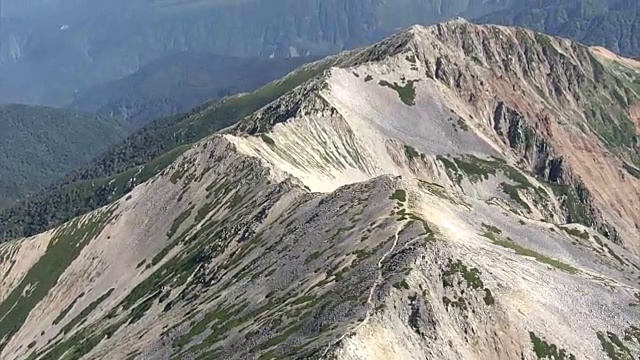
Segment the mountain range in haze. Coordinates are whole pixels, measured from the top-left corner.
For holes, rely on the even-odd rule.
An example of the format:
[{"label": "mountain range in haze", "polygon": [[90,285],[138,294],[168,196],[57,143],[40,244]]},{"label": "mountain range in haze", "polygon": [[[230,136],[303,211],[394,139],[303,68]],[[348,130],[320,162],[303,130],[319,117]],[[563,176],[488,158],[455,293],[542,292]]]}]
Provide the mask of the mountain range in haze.
[{"label": "mountain range in haze", "polygon": [[203,103],[239,93],[251,91],[273,80],[281,77],[295,68],[314,59],[307,58],[271,59],[241,58],[202,53],[181,52],[154,61],[127,77],[95,86],[77,94],[70,108],[77,110],[116,118],[138,128],[155,119],[186,112]]},{"label": "mountain range in haze", "polygon": [[247,0],[243,1],[185,0],[167,2],[150,0],[97,2],[93,0],[73,1],[28,1],[4,0],[5,16],[0,27],[0,102],[16,102],[63,106],[73,101],[76,92],[129,75],[153,61],[178,52],[203,52],[242,57],[292,57],[330,54],[370,43],[412,24],[429,24],[458,16],[483,22],[524,26],[551,34],[565,36],[590,45],[602,45],[625,55],[639,55],[638,2],[634,0],[558,0],[551,2],[511,0],[474,1],[462,0],[403,0],[390,2],[385,0]]}]

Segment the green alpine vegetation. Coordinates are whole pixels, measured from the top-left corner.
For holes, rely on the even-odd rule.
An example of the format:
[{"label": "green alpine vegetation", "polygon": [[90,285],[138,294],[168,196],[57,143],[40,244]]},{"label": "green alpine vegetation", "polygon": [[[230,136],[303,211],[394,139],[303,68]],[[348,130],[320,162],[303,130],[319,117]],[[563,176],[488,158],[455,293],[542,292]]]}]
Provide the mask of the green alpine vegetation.
[{"label": "green alpine vegetation", "polygon": [[485,231],[482,235],[490,240],[494,244],[514,251],[521,256],[530,257],[541,263],[546,264],[570,274],[575,274],[579,273],[579,270],[572,266],[559,260],[555,259],[522,246],[517,243],[508,237],[503,237],[498,233],[491,230],[485,226]]},{"label": "green alpine vegetation", "polygon": [[630,350],[623,342],[615,333],[607,331],[608,332],[597,332],[597,337],[600,342],[602,349],[611,360],[630,360],[634,358]]},{"label": "green alpine vegetation", "polygon": [[529,332],[530,337],[534,352],[538,359],[570,360],[576,360],[576,356],[572,354],[554,344],[551,344],[539,337],[533,332]]},{"label": "green alpine vegetation", "polygon": [[412,106],[415,105],[416,89],[415,91],[414,83],[417,81],[410,80],[403,84],[405,85],[399,85],[396,81],[392,84],[382,79],[379,83],[380,86],[388,87],[389,88],[395,90],[403,103],[408,106]]}]

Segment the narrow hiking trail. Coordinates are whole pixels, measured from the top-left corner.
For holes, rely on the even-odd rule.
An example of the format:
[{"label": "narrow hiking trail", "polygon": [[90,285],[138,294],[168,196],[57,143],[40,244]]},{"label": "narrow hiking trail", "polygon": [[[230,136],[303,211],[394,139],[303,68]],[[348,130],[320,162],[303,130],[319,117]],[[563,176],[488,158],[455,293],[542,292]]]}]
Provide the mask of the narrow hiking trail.
[{"label": "narrow hiking trail", "polygon": [[325,357],[333,345],[338,344],[352,333],[354,333],[362,327],[367,324],[371,317],[375,307],[373,303],[373,297],[377,289],[384,280],[382,268],[386,259],[395,251],[399,240],[399,234],[408,222],[410,220],[402,220],[397,227],[392,246],[380,259],[377,264],[378,272],[378,276],[370,290],[367,302],[368,309],[365,318],[356,326],[350,331],[342,335],[339,339],[328,346],[323,353],[321,358]]}]

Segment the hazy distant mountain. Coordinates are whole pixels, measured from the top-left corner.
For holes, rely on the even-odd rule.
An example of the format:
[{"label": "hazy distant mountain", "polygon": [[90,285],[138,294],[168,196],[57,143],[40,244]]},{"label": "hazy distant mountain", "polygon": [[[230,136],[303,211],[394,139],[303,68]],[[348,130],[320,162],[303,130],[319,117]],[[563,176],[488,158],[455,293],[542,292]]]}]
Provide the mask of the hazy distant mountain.
[{"label": "hazy distant mountain", "polygon": [[636,0],[555,0],[551,1],[529,0],[516,2],[506,10],[494,12],[476,20],[481,22],[523,26],[536,30],[565,37],[591,45],[597,45],[606,47],[611,50],[622,54],[636,56],[640,55],[640,2]]},{"label": "hazy distant mountain", "polygon": [[75,91],[131,74],[150,62],[171,53],[185,51],[206,52],[245,57],[289,57],[335,53],[343,49],[364,45],[414,23],[430,23],[460,14],[473,18],[504,8],[503,3],[511,0],[495,0],[470,3],[466,0],[441,1],[405,0],[391,2],[383,0],[257,0],[236,1],[201,0],[109,2],[85,0],[81,1],[59,1],[35,6],[32,11],[20,10],[13,19],[5,21],[1,29],[2,48],[0,52],[0,98],[7,101],[63,105],[73,100]]},{"label": "hazy distant mountain", "polygon": [[134,127],[139,127],[154,119],[187,111],[192,108],[207,101],[242,92],[251,91],[273,80],[281,77],[310,59],[306,58],[274,59],[242,58],[223,56],[204,53],[182,52],[167,56],[152,62],[138,71],[124,78],[96,86],[78,93],[71,107],[78,110],[96,113],[105,116],[115,116]]},{"label": "hazy distant mountain", "polygon": [[75,92],[129,75],[154,60],[175,52],[205,52],[244,57],[291,57],[335,53],[341,50],[368,44],[402,28],[415,24],[428,24],[458,16],[485,22],[525,26],[592,44],[605,45],[626,55],[637,55],[640,49],[637,0],[487,0],[483,1],[453,0],[195,0],[158,1],[154,0],[122,1],[66,0],[23,3],[13,0],[9,5],[14,15],[0,25],[0,101],[66,105],[74,99]]}]

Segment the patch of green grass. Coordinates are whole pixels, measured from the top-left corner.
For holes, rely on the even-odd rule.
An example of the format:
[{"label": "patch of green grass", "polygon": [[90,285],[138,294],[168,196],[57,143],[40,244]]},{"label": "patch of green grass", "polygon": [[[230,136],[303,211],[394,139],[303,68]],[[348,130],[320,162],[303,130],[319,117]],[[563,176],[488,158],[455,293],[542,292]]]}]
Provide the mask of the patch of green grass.
[{"label": "patch of green grass", "polygon": [[624,340],[630,342],[634,341],[638,344],[640,344],[640,328],[632,325],[624,330]]},{"label": "patch of green grass", "polygon": [[405,58],[407,61],[413,64],[415,64],[417,60],[416,61],[416,56],[413,54],[408,54],[410,55],[406,55]]},{"label": "patch of green grass", "polygon": [[449,259],[448,267],[443,273],[443,286],[448,287],[453,285],[452,282],[451,277],[456,274],[460,274],[465,281],[468,288],[477,289],[482,289],[484,285],[480,277],[480,272],[477,268],[473,268],[469,269],[461,260],[453,261]]},{"label": "patch of green grass", "polygon": [[392,84],[384,80],[379,81],[379,85],[393,89],[397,92],[402,102],[406,105],[411,106],[415,105],[416,90],[415,89],[414,84],[418,80],[410,80],[403,86],[395,82]]},{"label": "patch of green grass", "polygon": [[447,200],[451,200],[451,198],[447,193],[445,188],[439,184],[431,183],[419,180],[419,185],[420,187],[441,198]]},{"label": "patch of green grass", "polygon": [[400,290],[403,289],[410,289],[409,285],[408,284],[404,278],[403,280],[396,282],[392,285],[395,288]]},{"label": "patch of green grass", "polygon": [[515,251],[519,255],[530,257],[534,258],[538,262],[546,264],[571,274],[577,274],[579,270],[570,265],[521,246],[512,240],[508,239],[504,239],[492,232],[486,232],[482,235],[488,238],[495,244]]},{"label": "patch of green grass", "polygon": [[466,156],[454,159],[457,168],[462,172],[471,178],[488,180],[489,175],[495,175],[497,171],[501,169],[503,162],[495,160],[489,160],[483,159],[470,155],[466,155]]},{"label": "patch of green grass", "polygon": [[533,346],[533,350],[536,355],[538,359],[570,360],[576,360],[576,356],[568,352],[564,349],[558,348],[558,346],[554,344],[551,344],[535,335],[533,332],[529,332],[531,342]]},{"label": "patch of green grass", "polygon": [[615,333],[609,332],[604,333],[602,332],[597,332],[597,336],[600,342],[602,349],[607,355],[611,360],[632,360],[633,358],[630,350],[629,350]]},{"label": "patch of green grass", "polygon": [[450,160],[443,156],[438,155],[437,158],[443,164],[450,175],[455,177],[456,182],[460,184],[464,175],[466,175],[472,183],[488,179],[490,175],[495,175],[496,173],[505,163],[499,159],[491,160],[481,159],[472,155],[467,155]]},{"label": "patch of green grass", "polygon": [[610,100],[601,99],[606,104],[600,103],[595,104],[589,111],[585,111],[590,128],[593,129],[609,149],[616,153],[625,148],[629,149],[633,149],[636,133],[635,127],[628,115],[622,108],[608,107],[613,104]]},{"label": "patch of green grass", "polygon": [[60,314],[54,320],[52,324],[56,325],[61,322],[72,309],[79,299],[84,296],[84,292],[77,297],[73,300],[71,304],[70,304],[62,310]]},{"label": "patch of green grass", "polygon": [[581,224],[590,227],[592,224],[591,216],[589,210],[576,191],[572,186],[555,184],[551,183],[550,185],[555,195],[561,199],[563,207],[566,209],[568,216],[568,221]]},{"label": "patch of green grass", "polygon": [[304,262],[306,263],[304,264],[308,264],[321,257],[323,253],[323,251],[316,251],[314,252],[308,256],[307,257]]},{"label": "patch of green grass", "polygon": [[112,288],[103,294],[98,298],[92,302],[84,309],[71,321],[67,324],[61,329],[61,333],[65,334],[71,331],[77,325],[83,323],[90,314],[92,312],[105,300],[111,295],[115,288]]},{"label": "patch of green grass", "polygon": [[405,150],[405,154],[409,160],[413,160],[415,158],[420,158],[420,153],[417,151],[412,147],[408,145],[403,146]]},{"label": "patch of green grass", "polygon": [[507,178],[515,183],[515,185],[504,182],[500,184],[502,189],[513,200],[530,213],[532,210],[528,203],[521,197],[521,191],[531,191],[536,198],[542,201],[548,197],[544,190],[534,186],[522,172],[507,163],[503,160],[498,158],[482,159],[472,155],[465,155],[451,160],[441,156],[436,157],[444,166],[450,178],[460,185],[465,177],[472,183],[490,179],[489,176],[496,176],[497,172],[502,172]]},{"label": "patch of green grass", "polygon": [[13,335],[20,329],[30,312],[48,293],[50,289],[56,285],[59,278],[67,268],[80,254],[84,247],[100,233],[109,220],[116,207],[112,206],[108,208],[86,218],[79,218],[58,229],[53,236],[45,252],[36,264],[31,267],[22,280],[5,299],[0,305],[0,314],[3,314],[0,320],[0,350],[4,348]]},{"label": "patch of green grass", "polygon": [[182,348],[190,342],[192,338],[203,332],[207,329],[208,325],[214,322],[223,323],[230,319],[239,308],[238,307],[230,306],[231,307],[218,309],[208,313],[193,326],[191,328],[188,333],[177,338],[173,341],[173,346],[177,348]]},{"label": "patch of green grass", "polygon": [[176,170],[171,174],[170,178],[170,182],[174,184],[177,184],[180,180],[184,178],[185,176],[189,171],[189,165],[183,162],[178,165]]},{"label": "patch of green grass", "polygon": [[462,310],[466,310],[467,309],[467,305],[465,300],[463,299],[465,298],[460,297],[454,300],[449,299],[448,297],[444,296],[442,299],[443,303],[447,309],[448,308],[452,307],[454,308],[458,308]]},{"label": "patch of green grass", "polygon": [[116,322],[101,329],[100,327],[105,325],[105,323],[96,325],[73,334],[72,336],[56,344],[51,348],[43,350],[43,355],[39,354],[41,360],[80,359],[98,345],[105,337],[109,338],[124,324],[121,322]]},{"label": "patch of green grass", "polygon": [[270,339],[259,346],[260,349],[268,349],[272,347],[282,343],[287,340],[290,336],[295,334],[299,331],[302,326],[301,324],[297,324],[287,329],[281,334]]},{"label": "patch of green grass", "polygon": [[502,230],[492,225],[487,224],[483,223],[482,222],[482,227],[488,231],[492,232],[499,235],[500,234],[502,234]]},{"label": "patch of green grass", "polygon": [[406,202],[407,197],[406,195],[406,191],[402,189],[398,189],[391,195],[390,199],[392,200],[396,200],[402,202]]},{"label": "patch of green grass", "polygon": [[640,169],[637,168],[626,163],[623,163],[623,166],[626,171],[631,175],[638,179],[640,179]]},{"label": "patch of green grass", "polygon": [[457,122],[458,127],[459,127],[464,131],[469,131],[469,127],[464,119],[460,117],[458,117]]},{"label": "patch of green grass", "polygon": [[590,238],[590,234],[585,230],[581,231],[578,229],[571,228],[563,226],[560,226],[561,229],[568,234],[585,240],[589,240]]},{"label": "patch of green grass", "polygon": [[300,297],[289,303],[288,304],[288,305],[295,306],[304,304],[309,303],[314,303],[318,301],[318,297],[314,295],[305,295]]},{"label": "patch of green grass", "polygon": [[271,146],[275,146],[275,141],[270,137],[266,134],[264,133],[260,135],[262,140],[268,145]]},{"label": "patch of green grass", "polygon": [[445,157],[440,155],[437,155],[436,159],[442,163],[446,170],[454,173],[458,172],[458,168],[456,164],[452,161]]},{"label": "patch of green grass", "polygon": [[374,250],[368,249],[364,248],[366,249],[359,249],[352,252],[352,254],[356,255],[357,262],[368,258],[372,256],[375,252]]},{"label": "patch of green grass", "polygon": [[193,209],[189,208],[180,214],[173,222],[170,229],[167,233],[167,238],[172,238],[173,236],[177,231],[180,227],[183,222],[191,215]]},{"label": "patch of green grass", "polygon": [[155,299],[161,296],[162,292],[158,290],[151,296],[146,299],[138,305],[133,308],[132,309],[129,315],[129,324],[132,324],[140,320],[153,305]]},{"label": "patch of green grass", "polygon": [[609,254],[610,255],[615,259],[622,265],[626,265],[626,262],[610,248],[607,244],[603,244]]},{"label": "patch of green grass", "polygon": [[507,194],[510,198],[529,212],[533,211],[532,210],[528,203],[520,196],[519,190],[522,187],[508,184],[503,182],[500,185],[505,194]]},{"label": "patch of green grass", "polygon": [[141,353],[138,351],[131,351],[127,356],[125,360],[133,360]]},{"label": "patch of green grass", "polygon": [[484,295],[483,299],[486,305],[493,305],[495,304],[495,300],[492,293],[489,288],[484,288],[485,295]]},{"label": "patch of green grass", "polygon": [[[217,231],[213,225],[207,224],[200,229],[197,234],[193,236],[191,245],[185,245],[181,252],[168,260],[158,269],[133,289],[121,302],[117,308],[127,310],[135,306],[135,308],[131,313],[130,318],[135,320],[136,317],[143,315],[150,307],[155,299],[162,294],[159,289],[184,285],[196,268],[202,264],[208,262],[215,256],[225,249],[225,245],[217,243],[213,243],[209,240],[215,237]],[[187,230],[174,241],[178,242],[186,237]],[[169,308],[173,305],[169,301],[165,306]]]}]

